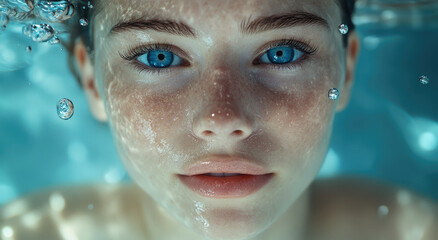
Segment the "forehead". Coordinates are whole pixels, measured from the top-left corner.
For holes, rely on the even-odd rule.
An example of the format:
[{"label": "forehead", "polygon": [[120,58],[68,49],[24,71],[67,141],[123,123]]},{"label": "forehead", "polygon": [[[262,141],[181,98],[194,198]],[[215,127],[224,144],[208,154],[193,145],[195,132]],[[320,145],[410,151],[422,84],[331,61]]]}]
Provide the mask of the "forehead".
[{"label": "forehead", "polygon": [[172,19],[178,21],[182,21],[202,32],[207,32],[213,29],[219,29],[225,31],[230,31],[238,28],[242,20],[249,18],[253,18],[297,11],[302,11],[312,13],[325,19],[330,25],[335,26],[339,25],[341,20],[341,14],[340,9],[336,0],[105,0],[104,4],[101,2],[99,10],[95,17],[95,21],[99,22],[100,29],[94,29],[108,33],[112,26],[120,22],[124,22],[134,19],[146,18],[149,19]]}]

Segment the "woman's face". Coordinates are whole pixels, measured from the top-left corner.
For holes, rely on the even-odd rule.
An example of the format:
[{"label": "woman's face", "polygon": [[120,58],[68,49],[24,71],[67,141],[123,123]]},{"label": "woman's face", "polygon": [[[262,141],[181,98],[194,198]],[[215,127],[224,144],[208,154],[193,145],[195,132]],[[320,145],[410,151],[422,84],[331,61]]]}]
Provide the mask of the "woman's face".
[{"label": "woman's face", "polygon": [[[271,224],[286,211],[312,181],[320,168],[327,150],[334,116],[338,102],[329,99],[327,95],[330,88],[337,88],[344,95],[345,59],[341,36],[336,27],[341,23],[341,10],[335,1],[301,0],[210,1],[206,0],[106,0],[102,10],[97,14],[94,22],[95,44],[94,70],[99,93],[102,98],[120,157],[133,180],[171,214],[199,233],[211,236],[247,236],[256,234]],[[275,176],[258,191],[245,197],[222,199],[203,196],[186,187],[178,178],[186,166],[213,156],[234,156],[246,158],[262,166]],[[165,31],[163,25],[146,25],[146,20],[169,20],[185,24],[186,35]],[[313,14],[325,20],[306,25],[298,21],[282,22],[298,11]],[[277,18],[275,22],[258,21],[265,24],[258,30],[250,22],[259,18],[286,14],[293,14],[289,17]],[[162,52],[143,50],[157,43]],[[294,40],[296,45],[288,46],[287,40]],[[136,21],[134,24],[114,25]],[[162,63],[163,68],[152,67]],[[281,22],[281,28],[275,24]]]}]

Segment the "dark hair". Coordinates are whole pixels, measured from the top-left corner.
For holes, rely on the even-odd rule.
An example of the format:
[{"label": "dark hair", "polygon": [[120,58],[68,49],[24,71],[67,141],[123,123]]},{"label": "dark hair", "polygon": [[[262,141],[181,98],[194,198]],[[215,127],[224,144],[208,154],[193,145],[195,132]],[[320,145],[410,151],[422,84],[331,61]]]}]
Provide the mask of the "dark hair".
[{"label": "dark hair", "polygon": [[[94,48],[93,41],[93,32],[92,30],[94,19],[93,19],[97,12],[101,10],[100,1],[96,0],[92,1],[93,7],[91,8],[88,6],[90,1],[82,0],[77,0],[74,4],[76,11],[75,16],[65,22],[67,30],[70,34],[69,40],[66,42],[62,42],[67,49],[69,53],[69,57],[68,62],[71,70],[80,85],[80,77],[76,69],[74,57],[74,47],[76,40],[81,39],[87,47],[89,53],[92,59],[94,55],[93,52]],[[348,45],[348,35],[356,29],[352,21],[352,16],[354,12],[355,8],[355,4],[356,0],[336,0],[339,5],[341,9],[342,16],[342,22],[348,26],[349,30],[347,34],[343,35],[343,46],[346,48]],[[82,18],[89,19],[90,24],[86,26],[81,26],[78,20]]]},{"label": "dark hair", "polygon": [[348,38],[349,34],[348,33],[352,32],[355,30],[355,26],[353,22],[352,21],[352,16],[354,12],[355,8],[355,4],[356,0],[338,0],[338,2],[340,5],[341,10],[342,14],[342,23],[346,24],[348,26],[349,30],[349,32],[345,35],[343,37],[343,43],[344,47],[347,47],[348,45]]}]

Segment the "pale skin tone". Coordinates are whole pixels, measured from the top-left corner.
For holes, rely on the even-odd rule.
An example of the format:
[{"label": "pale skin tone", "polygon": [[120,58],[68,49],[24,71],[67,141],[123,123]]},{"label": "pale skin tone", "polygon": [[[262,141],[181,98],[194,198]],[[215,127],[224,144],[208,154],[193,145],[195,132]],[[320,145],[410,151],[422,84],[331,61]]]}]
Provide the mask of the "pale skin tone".
[{"label": "pale skin tone", "polygon": [[[327,151],[335,114],[346,107],[354,79],[354,72],[359,50],[359,41],[355,32],[351,33],[347,49],[342,44],[342,37],[336,29],[341,22],[341,12],[335,1],[200,1],[124,1],[108,0],[94,20],[95,51],[92,58],[81,41],[76,42],[75,53],[83,85],[93,115],[110,126],[119,155],[128,172],[138,187],[120,187],[110,193],[88,191],[97,207],[109,199],[122,199],[114,203],[122,210],[116,213],[120,226],[129,222],[131,239],[146,237],[150,239],[323,239],[361,239],[379,239],[399,239],[415,230],[422,237],[413,239],[432,239],[436,234],[437,211],[433,204],[412,195],[409,202],[395,203],[399,192],[376,186],[369,188],[362,184],[344,186],[335,181],[310,185],[318,172]],[[184,166],[200,158],[211,155],[237,155],[249,158],[275,173],[274,178],[261,190],[247,197],[238,199],[215,199],[202,197],[181,184],[176,176]],[[179,67],[169,67],[170,71],[159,73],[139,72],[132,62],[122,58],[131,48],[153,43],[168,44],[179,50],[172,50],[187,63]],[[290,68],[271,68],[253,63],[263,54],[267,43],[283,39],[293,39],[308,43],[315,53],[299,60]],[[241,21],[298,11],[307,12],[318,16],[326,21],[326,26],[311,24],[275,29],[254,34],[242,34],[239,29]],[[113,26],[120,22],[143,17],[181,21],[195,30],[197,38],[182,37],[158,31],[139,29],[110,33]],[[380,204],[386,204],[398,217],[388,218],[377,224],[376,211]],[[108,210],[96,209],[94,215],[88,217],[89,221],[103,223]],[[327,93],[330,88],[338,88],[342,95],[337,101],[328,100]],[[66,210],[86,215],[75,207]],[[135,203],[125,204],[127,199],[136,199]],[[351,224],[356,219],[363,224]]]}]

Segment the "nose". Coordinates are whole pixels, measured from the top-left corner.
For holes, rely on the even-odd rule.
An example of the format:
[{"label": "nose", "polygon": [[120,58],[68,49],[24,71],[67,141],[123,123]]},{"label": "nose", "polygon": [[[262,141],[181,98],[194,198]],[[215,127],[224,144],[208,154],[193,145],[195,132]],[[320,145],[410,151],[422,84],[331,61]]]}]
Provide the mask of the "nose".
[{"label": "nose", "polygon": [[233,100],[228,93],[224,99],[219,99],[203,109],[198,118],[194,121],[193,128],[193,132],[197,137],[207,141],[223,141],[227,143],[236,142],[247,138],[253,131],[253,127],[251,122],[234,100]]}]

